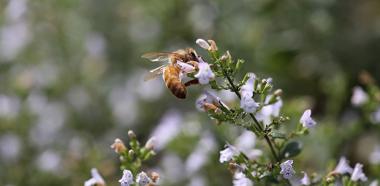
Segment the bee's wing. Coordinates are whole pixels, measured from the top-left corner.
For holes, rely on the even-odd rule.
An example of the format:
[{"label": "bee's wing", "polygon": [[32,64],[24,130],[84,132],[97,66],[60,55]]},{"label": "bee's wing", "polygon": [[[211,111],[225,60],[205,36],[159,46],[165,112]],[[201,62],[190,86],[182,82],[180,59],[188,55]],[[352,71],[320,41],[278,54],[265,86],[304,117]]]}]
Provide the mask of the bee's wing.
[{"label": "bee's wing", "polygon": [[166,65],[161,65],[163,66],[160,66],[156,68],[151,70],[145,75],[144,80],[145,81],[146,81],[156,78],[162,74],[163,72],[163,70]]},{"label": "bee's wing", "polygon": [[166,52],[153,52],[149,53],[146,53],[141,56],[141,57],[149,60],[153,62],[169,62],[169,55],[172,53]]}]

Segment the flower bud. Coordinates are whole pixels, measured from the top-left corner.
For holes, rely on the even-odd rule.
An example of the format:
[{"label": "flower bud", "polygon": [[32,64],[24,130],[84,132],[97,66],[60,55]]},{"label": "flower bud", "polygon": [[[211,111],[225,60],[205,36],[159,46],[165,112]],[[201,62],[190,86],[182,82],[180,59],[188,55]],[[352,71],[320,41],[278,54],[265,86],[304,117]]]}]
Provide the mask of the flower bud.
[{"label": "flower bud", "polygon": [[229,52],[230,51],[226,51],[226,53],[222,55],[221,60],[224,61],[231,58],[231,56]]},{"label": "flower bud", "polygon": [[111,146],[112,150],[113,148],[115,152],[119,154],[120,154],[126,151],[127,149],[123,142],[123,141],[118,138],[116,138],[114,142]]},{"label": "flower bud", "polygon": [[135,153],[131,148],[128,152],[128,156],[131,158],[133,158],[135,154]]},{"label": "flower bud", "polygon": [[131,130],[129,130],[128,133],[128,137],[131,139],[136,139],[136,134]]},{"label": "flower bud", "polygon": [[210,50],[210,46],[211,47],[208,42],[203,39],[197,39],[196,42],[196,44],[200,46],[202,48],[206,50]]},{"label": "flower bud", "polygon": [[214,111],[216,114],[216,112],[220,112],[220,110],[215,104],[211,103],[205,103],[204,102],[203,107],[206,111]]},{"label": "flower bud", "polygon": [[277,89],[276,91],[275,89],[274,95],[277,96],[281,96],[283,92],[282,89]]},{"label": "flower bud", "polygon": [[156,138],[154,137],[151,138],[146,142],[145,147],[147,150],[153,150],[155,142],[156,142]]},{"label": "flower bud", "polygon": [[158,182],[159,178],[159,174],[156,172],[151,172],[150,176],[153,182],[156,183]]},{"label": "flower bud", "polygon": [[210,44],[209,52],[210,51],[214,52],[218,50],[217,46],[214,40],[209,40],[208,41]]}]

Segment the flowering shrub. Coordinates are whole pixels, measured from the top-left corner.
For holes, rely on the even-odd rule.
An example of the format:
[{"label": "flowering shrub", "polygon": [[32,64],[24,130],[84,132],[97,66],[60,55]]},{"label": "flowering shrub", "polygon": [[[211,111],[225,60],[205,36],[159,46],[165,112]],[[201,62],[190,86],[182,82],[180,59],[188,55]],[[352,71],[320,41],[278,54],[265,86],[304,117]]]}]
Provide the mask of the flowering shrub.
[{"label": "flowering shrub", "polygon": [[[346,186],[367,184],[368,179],[363,169],[363,164],[357,162],[353,169],[345,157],[341,157],[334,169],[327,168],[325,175],[298,170],[293,160],[304,149],[300,141],[300,137],[308,135],[313,129],[318,126],[318,122],[312,118],[312,110],[306,109],[299,117],[298,123],[292,129],[289,124],[290,118],[281,113],[281,108],[283,104],[281,97],[282,89],[274,89],[272,78],[261,77],[252,72],[247,73],[243,78],[239,79],[237,75],[244,62],[240,59],[234,60],[229,52],[221,52],[213,40],[199,39],[195,42],[209,53],[209,58],[204,58],[198,55],[195,61],[169,61],[170,64],[178,68],[183,76],[196,81],[190,85],[198,84],[210,87],[196,100],[196,108],[201,111],[207,113],[210,118],[220,125],[228,124],[246,129],[242,136],[242,141],[251,139],[243,136],[254,134],[255,138],[262,140],[267,144],[267,149],[245,149],[243,145],[226,143],[225,148],[220,151],[219,162],[226,165],[227,169],[233,174],[233,185],[239,186],[260,185],[342,185]],[[121,140],[117,139],[111,147],[119,154],[121,162],[122,177],[119,181],[122,186],[137,185],[141,186],[158,184],[158,173],[153,172],[148,174],[141,170],[142,163],[155,155],[152,138],[142,148],[131,130],[128,134],[130,141],[128,149]],[[373,112],[367,117],[374,123],[380,123],[380,105],[374,105],[370,100],[380,98],[379,89],[369,82],[370,96],[362,88],[355,87],[351,101],[353,105]],[[240,105],[230,105],[226,103],[213,92],[223,90],[232,92],[240,101]],[[92,178],[85,182],[85,185],[105,185],[104,181],[97,171],[92,169]],[[380,163],[378,148],[372,155],[373,162]],[[370,185],[378,185],[375,180]]]}]

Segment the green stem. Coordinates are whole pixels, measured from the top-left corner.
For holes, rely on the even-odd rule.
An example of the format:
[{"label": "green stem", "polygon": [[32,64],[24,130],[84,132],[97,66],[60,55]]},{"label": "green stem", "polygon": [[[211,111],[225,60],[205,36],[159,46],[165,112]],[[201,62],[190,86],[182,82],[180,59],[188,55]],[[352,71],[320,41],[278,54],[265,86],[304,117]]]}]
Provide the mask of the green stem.
[{"label": "green stem", "polygon": [[[255,116],[251,113],[248,115],[250,115],[256,125],[256,128],[260,131],[264,133],[264,137],[266,141],[270,148],[272,154],[278,163],[280,160],[280,159],[277,154],[275,150],[274,149],[272,142],[267,134],[265,133],[264,132],[263,128],[258,121]],[[226,77],[233,91],[237,96],[241,101],[241,96],[237,88],[234,84],[232,80],[224,69],[222,69],[225,77]]]}]

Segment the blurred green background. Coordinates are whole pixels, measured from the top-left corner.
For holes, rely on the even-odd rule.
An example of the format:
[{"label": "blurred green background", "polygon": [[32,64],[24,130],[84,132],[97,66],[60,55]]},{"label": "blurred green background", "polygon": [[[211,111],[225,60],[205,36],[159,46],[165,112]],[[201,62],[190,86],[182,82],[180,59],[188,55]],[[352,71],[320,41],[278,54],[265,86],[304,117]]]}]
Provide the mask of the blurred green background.
[{"label": "blurred green background", "polygon": [[[158,65],[139,58],[143,53],[151,51],[171,51],[178,48],[193,47],[203,53],[194,43],[197,38],[214,39],[221,50],[229,50],[234,58],[242,58],[246,60],[242,73],[251,71],[262,77],[273,77],[275,87],[284,90],[284,113],[292,118],[290,124],[296,123],[304,109],[311,107],[319,125],[311,135],[304,138],[304,151],[296,160],[296,169],[324,173],[329,166],[333,166],[341,155],[347,156],[352,163],[361,162],[365,164],[365,172],[371,177],[380,177],[379,165],[368,165],[368,155],[376,144],[380,145],[379,125],[370,124],[368,120],[363,119],[361,111],[351,106],[350,99],[353,86],[359,84],[358,75],[363,69],[367,71],[380,83],[380,0],[281,0],[244,0],[240,1],[218,0],[212,1],[190,0],[91,0],[1,0],[0,5],[0,185],[82,185],[90,176],[90,168],[97,167],[109,185],[118,185],[117,181],[121,176],[117,155],[109,147],[116,137],[127,140],[127,131],[132,128],[143,142],[153,135],[158,135],[158,155],[143,168],[147,170],[157,170],[161,175],[163,185],[231,185],[231,177],[225,166],[218,163],[218,153],[227,140],[231,142],[241,133],[240,129],[224,125],[218,127],[203,113],[196,111],[194,102],[203,89],[194,87],[189,89],[188,100],[178,100],[169,93],[161,79],[143,83],[144,73]],[[232,103],[234,99],[226,92],[223,97]],[[265,145],[257,141],[257,146],[267,150]]]}]

